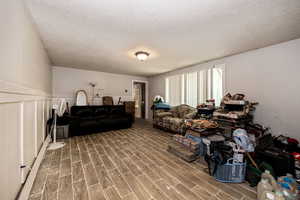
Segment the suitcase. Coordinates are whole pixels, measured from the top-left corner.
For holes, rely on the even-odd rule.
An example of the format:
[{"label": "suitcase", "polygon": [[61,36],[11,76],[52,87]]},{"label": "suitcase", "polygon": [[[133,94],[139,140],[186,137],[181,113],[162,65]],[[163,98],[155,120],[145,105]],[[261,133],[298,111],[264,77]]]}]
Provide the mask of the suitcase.
[{"label": "suitcase", "polygon": [[273,138],[271,134],[267,134],[262,137],[258,140],[258,144],[255,150],[255,159],[262,161],[263,161],[269,164],[273,167],[274,171],[276,177],[283,176],[284,176],[288,173],[295,175],[295,161],[293,155],[289,154],[288,152],[284,152],[283,149],[282,149],[275,147]]},{"label": "suitcase", "polygon": [[257,150],[255,153],[255,158],[259,160],[263,161],[269,164],[273,167],[274,171],[276,177],[283,176],[284,176],[288,173],[294,175],[295,175],[295,161],[293,156],[288,153],[284,152],[283,153],[281,149],[276,148],[272,147],[274,148],[269,148],[262,150]]}]

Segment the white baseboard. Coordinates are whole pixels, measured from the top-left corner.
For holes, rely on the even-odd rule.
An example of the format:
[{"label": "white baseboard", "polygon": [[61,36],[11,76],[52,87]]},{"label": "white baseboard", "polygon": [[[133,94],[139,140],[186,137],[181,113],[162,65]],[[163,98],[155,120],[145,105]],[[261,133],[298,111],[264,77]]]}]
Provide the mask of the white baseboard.
[{"label": "white baseboard", "polygon": [[40,165],[43,160],[45,154],[47,149],[47,147],[50,141],[50,136],[48,136],[44,142],[37,157],[31,170],[26,181],[23,186],[22,190],[20,193],[18,200],[28,200],[30,195],[30,192],[33,186],[34,181],[38,171]]}]

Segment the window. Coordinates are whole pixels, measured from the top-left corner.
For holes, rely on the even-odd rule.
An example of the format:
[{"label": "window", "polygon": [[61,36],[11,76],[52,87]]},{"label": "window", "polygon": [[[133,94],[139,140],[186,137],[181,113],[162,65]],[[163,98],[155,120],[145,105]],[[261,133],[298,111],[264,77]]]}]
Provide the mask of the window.
[{"label": "window", "polygon": [[166,84],[165,82],[166,88],[166,102],[173,106],[178,105],[184,103],[184,93],[183,95],[184,89],[184,79],[183,75],[176,75],[174,76],[173,76],[166,78]]},{"label": "window", "polygon": [[197,90],[198,85],[197,84],[198,80],[198,76],[197,72],[194,72],[186,74],[186,104],[190,105],[191,106],[196,107],[198,103],[198,88]]},{"label": "window", "polygon": [[212,98],[215,99],[215,103],[218,107],[220,104],[223,96],[224,96],[223,92],[224,88],[224,77],[223,79],[225,67],[224,65],[217,65],[213,68],[212,69]]},{"label": "window", "polygon": [[198,104],[205,103],[207,99],[215,99],[216,106],[219,106],[222,98],[224,94],[225,84],[225,65],[223,64],[221,65],[216,65],[213,67],[206,69],[204,69],[198,72],[192,72],[184,74],[172,76],[166,78],[166,102],[173,106],[185,103],[191,106],[196,107]]},{"label": "window", "polygon": [[202,70],[199,72],[198,83],[198,95],[199,93],[198,100],[198,104],[200,104],[205,103],[208,98],[207,95],[207,70]]}]

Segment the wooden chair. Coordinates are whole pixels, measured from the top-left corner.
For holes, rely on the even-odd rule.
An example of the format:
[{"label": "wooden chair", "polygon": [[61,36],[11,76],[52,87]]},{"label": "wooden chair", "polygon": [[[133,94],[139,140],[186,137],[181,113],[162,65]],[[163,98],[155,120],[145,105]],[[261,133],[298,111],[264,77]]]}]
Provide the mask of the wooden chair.
[{"label": "wooden chair", "polygon": [[104,96],[102,97],[103,105],[114,105],[113,98],[114,97],[108,96]]}]

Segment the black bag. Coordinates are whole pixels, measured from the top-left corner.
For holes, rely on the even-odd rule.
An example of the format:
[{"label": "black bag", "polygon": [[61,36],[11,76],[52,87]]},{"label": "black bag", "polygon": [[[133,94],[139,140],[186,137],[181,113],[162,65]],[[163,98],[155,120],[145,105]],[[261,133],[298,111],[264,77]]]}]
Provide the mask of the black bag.
[{"label": "black bag", "polygon": [[276,177],[283,176],[284,176],[288,173],[295,175],[295,162],[294,157],[287,152],[284,151],[284,149],[278,148],[274,145],[274,139],[271,134],[268,134],[259,139],[258,144],[258,145],[255,150],[255,160],[262,161],[264,161],[272,166],[274,170],[275,174]]},{"label": "black bag", "polygon": [[[281,135],[274,138],[274,146],[276,147],[284,150],[291,153],[296,152],[298,152],[299,151],[298,146],[298,142],[290,142],[288,141],[289,137],[283,136]],[[285,140],[288,142],[283,142],[283,140]]]},{"label": "black bag", "polygon": [[207,162],[209,173],[210,175],[214,175],[218,166],[221,165],[225,164],[227,161],[229,159],[233,157],[233,151],[232,147],[227,145],[223,143],[218,143],[218,145],[215,145],[211,146],[212,153],[210,154],[212,155],[205,155],[205,161]]},{"label": "black bag", "polygon": [[295,161],[293,156],[288,153],[284,152],[280,149],[274,147],[272,148],[268,148],[264,150],[257,150],[255,154],[255,158],[259,160],[264,161],[269,164],[273,167],[274,171],[276,177],[283,176],[284,176],[288,173],[294,175],[295,175]]}]

